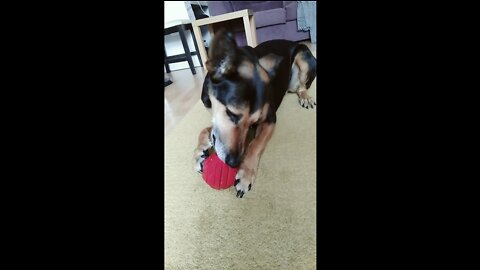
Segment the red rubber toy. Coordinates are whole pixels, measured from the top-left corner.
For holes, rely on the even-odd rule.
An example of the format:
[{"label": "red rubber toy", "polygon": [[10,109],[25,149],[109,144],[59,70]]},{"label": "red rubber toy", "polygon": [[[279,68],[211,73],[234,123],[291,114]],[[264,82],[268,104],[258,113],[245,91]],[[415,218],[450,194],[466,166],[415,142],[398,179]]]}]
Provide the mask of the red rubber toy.
[{"label": "red rubber toy", "polygon": [[225,189],[229,188],[234,185],[235,181],[235,177],[239,168],[233,168],[224,163],[217,155],[214,151],[204,160],[203,167],[203,171],[202,176],[206,183],[211,187],[218,190]]}]

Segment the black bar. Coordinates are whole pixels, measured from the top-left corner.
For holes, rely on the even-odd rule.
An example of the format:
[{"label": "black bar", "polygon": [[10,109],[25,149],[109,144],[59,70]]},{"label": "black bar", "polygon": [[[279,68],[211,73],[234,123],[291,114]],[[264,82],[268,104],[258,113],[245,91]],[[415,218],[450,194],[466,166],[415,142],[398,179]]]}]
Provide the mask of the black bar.
[{"label": "black bar", "polygon": [[192,74],[196,74],[196,72],[194,67],[193,62],[188,45],[185,34],[185,27],[182,25],[178,25],[178,29],[180,36],[187,60],[189,64]]},{"label": "black bar", "polygon": [[186,54],[181,54],[183,55],[179,55],[166,57],[165,62],[168,63],[173,63],[187,61],[187,59],[185,55]]},{"label": "black bar", "polygon": [[166,61],[167,57],[166,53],[165,44],[164,45],[164,50],[165,62],[166,72],[168,73],[172,72],[171,71],[169,67],[169,63],[170,62]]}]

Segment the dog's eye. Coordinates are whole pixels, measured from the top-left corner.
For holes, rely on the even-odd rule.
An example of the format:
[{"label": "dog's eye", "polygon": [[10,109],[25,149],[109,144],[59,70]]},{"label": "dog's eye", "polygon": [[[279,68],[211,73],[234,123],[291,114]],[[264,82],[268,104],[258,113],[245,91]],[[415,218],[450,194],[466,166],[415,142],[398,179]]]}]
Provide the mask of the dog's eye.
[{"label": "dog's eye", "polygon": [[237,115],[233,113],[228,109],[226,109],[226,113],[230,119],[230,120],[236,124],[237,124],[240,119],[241,119],[241,115]]}]

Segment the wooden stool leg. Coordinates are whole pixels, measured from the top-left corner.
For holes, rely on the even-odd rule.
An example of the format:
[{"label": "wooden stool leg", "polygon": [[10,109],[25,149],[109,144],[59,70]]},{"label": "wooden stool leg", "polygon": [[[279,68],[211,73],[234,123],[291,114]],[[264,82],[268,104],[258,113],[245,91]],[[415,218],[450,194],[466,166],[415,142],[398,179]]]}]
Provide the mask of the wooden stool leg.
[{"label": "wooden stool leg", "polygon": [[246,36],[247,44],[248,45],[254,48],[255,47],[257,46],[256,32],[256,28],[254,18],[252,15],[250,19],[248,15],[247,15],[243,17],[244,27]]},{"label": "wooden stool leg", "polygon": [[195,67],[194,69],[193,61],[191,55],[190,49],[189,49],[185,34],[185,29],[183,25],[179,25],[178,28],[178,29],[180,36],[185,52],[186,57],[193,75],[194,74],[196,74]]},{"label": "wooden stool leg", "polygon": [[254,15],[250,15],[252,16],[249,16],[250,25],[252,38],[252,42],[254,46],[252,47],[256,47],[258,44],[256,31],[256,27]]},{"label": "wooden stool leg", "polygon": [[205,64],[207,60],[207,54],[206,49],[203,42],[203,39],[200,26],[197,25],[195,20],[193,23],[192,21],[192,27],[195,34],[195,36],[199,50],[200,55],[202,60],[202,65],[205,70],[206,70],[206,66]]},{"label": "wooden stool leg", "polygon": [[[196,37],[195,37],[193,29],[192,28],[191,33],[193,40],[196,52],[196,54],[200,63],[200,64],[203,68],[203,64],[200,53],[198,46]],[[200,39],[203,39],[201,36]]]}]

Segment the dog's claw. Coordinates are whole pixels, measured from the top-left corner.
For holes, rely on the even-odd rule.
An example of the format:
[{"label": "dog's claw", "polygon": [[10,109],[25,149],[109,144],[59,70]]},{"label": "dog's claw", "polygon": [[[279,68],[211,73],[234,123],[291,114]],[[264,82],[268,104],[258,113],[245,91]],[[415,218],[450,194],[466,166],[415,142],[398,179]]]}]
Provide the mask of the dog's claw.
[{"label": "dog's claw", "polygon": [[304,108],[308,109],[312,108],[313,109],[316,104],[316,102],[312,101],[314,100],[299,99],[299,104]]},{"label": "dog's claw", "polygon": [[299,99],[300,105],[304,108],[308,109],[312,108],[313,109],[315,105],[316,107],[316,102],[311,99],[305,100],[307,99],[303,100],[305,99]]},{"label": "dog's claw", "polygon": [[[241,198],[248,193],[251,189],[254,182],[256,172],[255,167],[245,166],[240,168],[237,174],[234,179],[236,179],[235,182],[235,190],[237,194],[237,197]],[[245,160],[247,161],[243,165],[247,164],[250,165],[250,160]]]}]

